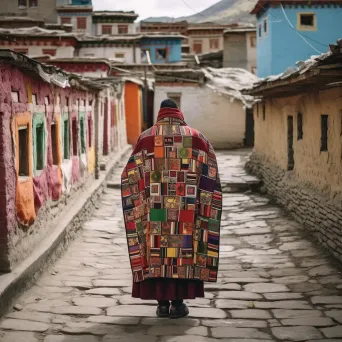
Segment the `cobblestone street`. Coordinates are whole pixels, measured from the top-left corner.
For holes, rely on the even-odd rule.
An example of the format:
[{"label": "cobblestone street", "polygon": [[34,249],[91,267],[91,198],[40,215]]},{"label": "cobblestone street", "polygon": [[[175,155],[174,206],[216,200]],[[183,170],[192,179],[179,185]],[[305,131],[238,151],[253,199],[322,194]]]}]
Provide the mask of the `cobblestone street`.
[{"label": "cobblestone street", "polygon": [[[113,341],[128,342],[158,342],[271,341],[342,341],[342,277],[336,265],[321,248],[306,238],[300,225],[287,216],[281,209],[271,204],[268,198],[252,193],[224,193],[224,212],[221,233],[221,257],[219,283],[206,284],[206,298],[189,301],[190,313],[189,318],[178,320],[156,319],[156,302],[138,300],[131,298],[131,277],[121,209],[120,191],[117,187],[121,171],[119,167],[91,219],[58,262],[39,278],[36,285],[22,295],[13,308],[0,323],[0,342],[103,342]],[[248,155],[233,153],[227,154],[220,152],[218,156],[222,182],[227,189],[241,186],[256,179],[245,174],[243,167]]]}]

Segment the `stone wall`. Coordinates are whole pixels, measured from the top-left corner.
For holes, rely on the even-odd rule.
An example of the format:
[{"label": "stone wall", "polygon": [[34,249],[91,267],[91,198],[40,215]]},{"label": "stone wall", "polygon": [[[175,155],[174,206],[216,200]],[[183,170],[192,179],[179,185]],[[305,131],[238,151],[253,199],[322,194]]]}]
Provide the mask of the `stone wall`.
[{"label": "stone wall", "polygon": [[[341,168],[342,138],[341,124],[342,88],[333,88],[327,90],[301,94],[296,96],[268,99],[254,108],[255,128],[255,148],[251,159],[247,165],[248,170],[263,179],[265,191],[272,196],[283,206],[319,240],[337,259],[342,260],[342,176]],[[328,115],[328,150],[321,150],[321,144],[322,134],[321,129],[321,115]],[[292,170],[288,157],[289,147],[288,116],[293,117],[293,147],[294,165]],[[299,112],[303,118],[302,133],[301,137],[299,120]]]}]

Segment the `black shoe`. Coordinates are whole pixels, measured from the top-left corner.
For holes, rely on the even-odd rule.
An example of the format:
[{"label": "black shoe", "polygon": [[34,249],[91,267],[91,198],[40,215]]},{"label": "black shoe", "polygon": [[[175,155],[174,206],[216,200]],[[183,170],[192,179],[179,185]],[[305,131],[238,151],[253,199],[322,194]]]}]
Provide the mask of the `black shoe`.
[{"label": "black shoe", "polygon": [[189,310],[186,304],[182,304],[182,305],[178,307],[172,306],[170,311],[169,318],[172,319],[177,319],[182,318],[188,316],[189,312]]},{"label": "black shoe", "polygon": [[169,317],[170,311],[170,306],[162,306],[158,305],[157,310],[157,317],[161,318],[165,318]]}]

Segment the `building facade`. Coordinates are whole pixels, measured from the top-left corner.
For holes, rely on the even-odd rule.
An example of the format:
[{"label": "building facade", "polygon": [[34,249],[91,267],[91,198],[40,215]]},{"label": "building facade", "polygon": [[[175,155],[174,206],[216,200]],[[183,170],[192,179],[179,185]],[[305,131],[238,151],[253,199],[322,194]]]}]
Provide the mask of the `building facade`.
[{"label": "building facade", "polygon": [[124,35],[120,36],[113,36],[106,38],[101,38],[92,37],[83,39],[79,41],[77,54],[80,57],[100,58],[113,59],[121,63],[126,63],[131,64],[140,63],[141,61],[140,36],[136,35]]},{"label": "building facade", "polygon": [[42,28],[32,27],[33,28],[13,29],[0,29],[3,36],[0,39],[0,49],[10,49],[18,53],[21,53],[31,57],[36,57],[46,55],[63,58],[70,58],[74,57],[78,42],[75,36],[71,33],[66,33],[63,31],[48,31]]},{"label": "building facade", "polygon": [[323,244],[333,255],[342,261],[342,209],[341,205],[342,187],[341,155],[342,151],[341,136],[342,99],[341,74],[341,49],[342,41],[337,45],[332,47],[332,52],[321,56],[316,62],[304,65],[301,70],[288,75],[286,79],[278,78],[271,81],[264,81],[247,93],[251,95],[262,96],[263,100],[254,108],[255,128],[255,146],[252,158],[248,165],[248,169],[263,179],[265,190],[281,204]]},{"label": "building facade", "polygon": [[286,68],[295,66],[297,61],[309,59],[312,55],[318,55],[326,49],[330,43],[335,41],[340,38],[342,27],[342,1],[337,0],[325,1],[300,1],[300,4],[296,4],[292,1],[275,1],[258,1],[252,13],[256,15],[257,19],[257,68],[259,77],[265,77],[282,73]]},{"label": "building facade", "polygon": [[155,34],[147,34],[143,35],[140,41],[140,45],[142,60],[143,63],[147,63],[148,61],[146,53],[148,51],[152,64],[177,63],[182,62],[182,41],[184,37],[180,35],[176,34]]},{"label": "building facade", "polygon": [[184,114],[186,123],[190,126],[200,131],[210,141],[214,148],[219,149],[226,149],[239,148],[245,145],[246,136],[251,132],[246,132],[246,105],[232,95],[228,95],[223,91],[210,82],[203,71],[187,70],[173,70],[155,72],[156,81],[155,88],[154,119],[156,121],[161,102],[166,98],[170,98],[174,100],[180,108]]},{"label": "building facade", "polygon": [[103,11],[95,11],[92,18],[93,24],[93,34],[98,36],[105,35],[115,35],[136,34],[136,24],[134,23],[138,16],[135,12],[125,12]]},{"label": "building facade", "polygon": [[93,13],[92,0],[84,0],[72,1],[71,4],[69,0],[57,0],[57,4],[56,8],[57,14],[57,23],[61,25],[71,25],[73,28],[73,32],[82,33],[93,34],[93,24],[92,17]]},{"label": "building facade", "polygon": [[213,24],[190,24],[187,31],[188,38],[188,42],[190,49],[190,54],[204,54],[218,51],[223,49],[223,36],[224,30],[229,27],[221,26],[216,26]]},{"label": "building facade", "polygon": [[258,73],[257,72],[257,51],[256,32],[255,28],[242,28],[238,29],[232,29],[224,31],[224,40],[223,63],[223,67],[242,68],[254,74]]},{"label": "building facade", "polygon": [[0,10],[1,14],[11,16],[27,16],[36,19],[41,20],[43,19],[47,22],[51,23],[56,22],[57,18],[56,4],[56,0],[10,0],[12,1],[4,0],[0,0]]},{"label": "building facade", "polygon": [[98,167],[96,160],[101,160],[102,156],[123,148],[126,137],[126,126],[122,100],[123,96],[122,85],[106,85],[93,81],[86,81],[76,76],[72,76],[56,68],[42,64],[23,55],[6,50],[0,50],[0,66],[2,78],[1,86],[0,141],[0,180],[3,188],[0,194],[0,271],[9,272],[32,252],[38,243],[47,236],[53,227],[56,216],[61,209],[70,204],[71,200],[95,178],[95,172]]},{"label": "building facade", "polygon": [[188,23],[187,21],[173,22],[149,22],[141,21],[139,26],[139,30],[140,32],[145,34],[149,34],[157,32],[167,34],[171,34],[178,33],[184,36],[182,43],[182,52],[185,53],[189,53],[189,43],[187,37]]}]

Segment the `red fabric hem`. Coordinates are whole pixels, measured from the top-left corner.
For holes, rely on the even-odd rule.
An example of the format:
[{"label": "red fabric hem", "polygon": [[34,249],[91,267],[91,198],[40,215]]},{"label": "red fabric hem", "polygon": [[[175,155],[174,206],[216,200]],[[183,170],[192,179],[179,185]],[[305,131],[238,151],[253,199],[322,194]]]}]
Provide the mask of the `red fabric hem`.
[{"label": "red fabric hem", "polygon": [[132,298],[139,298],[145,300],[155,300],[159,301],[166,300],[174,300],[189,299],[204,298],[204,285],[203,281],[196,280],[176,279],[158,278],[153,279],[149,279],[139,283],[133,283],[132,292]]}]

